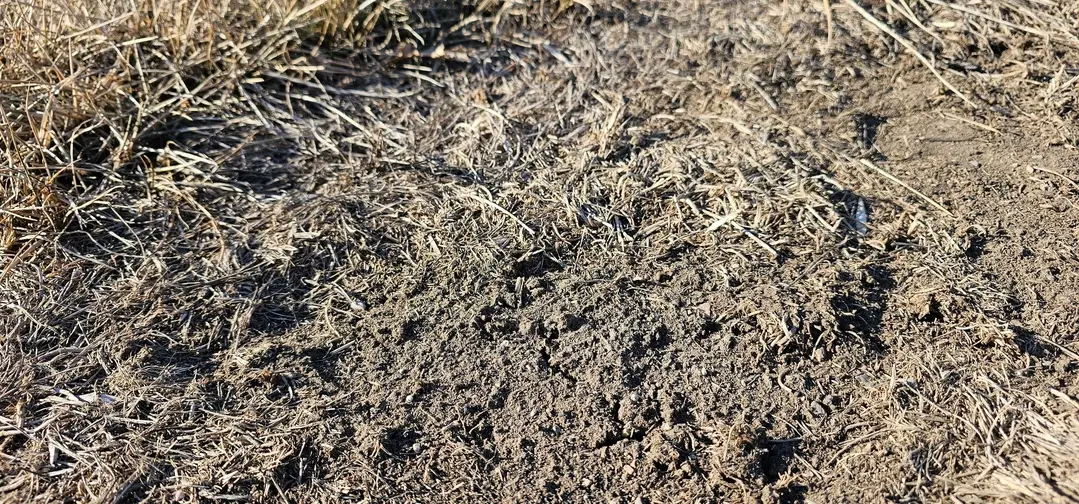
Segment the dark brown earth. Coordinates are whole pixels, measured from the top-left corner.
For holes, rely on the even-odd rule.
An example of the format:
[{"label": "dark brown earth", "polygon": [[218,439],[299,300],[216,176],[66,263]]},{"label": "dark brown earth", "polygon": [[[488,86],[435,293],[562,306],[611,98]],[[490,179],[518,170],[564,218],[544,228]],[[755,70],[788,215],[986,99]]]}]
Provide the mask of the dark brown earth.
[{"label": "dark brown earth", "polygon": [[[112,273],[76,264],[42,279],[38,288],[54,291],[73,275],[101,275],[61,306],[29,306],[24,327],[52,325],[32,338],[8,336],[5,350],[29,356],[0,377],[26,383],[26,400],[0,414],[55,419],[31,435],[0,438],[4,463],[30,471],[6,475],[12,503],[58,487],[79,502],[190,502],[240,498],[263,502],[1010,502],[1015,500],[1074,502],[1079,493],[1075,412],[1079,395],[1079,217],[1074,118],[1048,119],[1053,99],[991,76],[946,73],[983,100],[972,110],[908,56],[904,56],[837,1],[834,40],[826,47],[824,12],[810,5],[671,2],[577,11],[542,27],[524,25],[502,50],[466,47],[477,65],[417,61],[438,85],[390,81],[416,91],[408,98],[354,100],[340,105],[369,131],[340,143],[356,150],[347,161],[326,162],[298,151],[273,177],[251,183],[251,195],[222,227],[229,245],[222,250],[210,233],[180,247],[163,232],[143,259],[108,259]],[[990,74],[1002,73],[1021,50],[1005,55],[967,54]],[[107,393],[117,404],[72,402],[40,383],[77,393]],[[864,235],[855,218],[860,200],[869,214]]]}]

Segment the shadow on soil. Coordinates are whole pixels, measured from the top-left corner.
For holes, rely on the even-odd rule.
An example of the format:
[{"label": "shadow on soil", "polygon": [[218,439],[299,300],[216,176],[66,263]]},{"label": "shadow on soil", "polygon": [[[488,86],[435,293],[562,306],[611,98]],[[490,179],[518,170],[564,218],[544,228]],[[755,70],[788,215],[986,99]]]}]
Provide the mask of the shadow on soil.
[{"label": "shadow on soil", "polygon": [[857,342],[873,355],[883,354],[888,349],[881,337],[883,319],[888,307],[889,292],[896,286],[891,270],[886,267],[878,265],[870,265],[861,272],[861,278],[856,278],[854,274],[846,273],[840,276],[840,280],[846,282],[832,297],[830,303],[841,338]]}]

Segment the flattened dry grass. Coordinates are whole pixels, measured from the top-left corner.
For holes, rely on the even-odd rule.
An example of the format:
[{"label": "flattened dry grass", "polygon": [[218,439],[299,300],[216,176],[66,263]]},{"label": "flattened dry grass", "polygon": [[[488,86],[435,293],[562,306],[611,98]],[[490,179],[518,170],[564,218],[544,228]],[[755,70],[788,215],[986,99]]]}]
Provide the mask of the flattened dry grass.
[{"label": "flattened dry grass", "polygon": [[[690,248],[709,250],[719,268],[756,268],[860,245],[885,252],[910,239],[929,249],[928,260],[955,275],[940,204],[866,163],[874,153],[836,132],[862,77],[921,64],[943,83],[939,106],[994,131],[1016,118],[1038,125],[1047,142],[1075,142],[1077,8],[1065,2],[1010,0],[990,3],[937,1],[811,2],[719,8],[705,1],[623,7],[609,2],[560,2],[546,10],[519,2],[283,1],[31,1],[0,4],[0,252],[0,321],[6,329],[0,348],[0,501],[66,496],[79,501],[242,499],[265,500],[403,495],[378,464],[390,451],[380,430],[358,446],[333,446],[348,393],[326,399],[299,385],[305,379],[263,357],[302,320],[318,327],[303,335],[345,353],[351,344],[347,331],[385,286],[436,272],[477,291],[507,279],[514,283],[515,304],[527,294],[524,277],[581,264],[664,261]],[[968,446],[933,445],[921,466],[946,467],[944,481],[897,482],[913,498],[948,493],[963,498],[1068,502],[1076,496],[1075,402],[1057,389],[1034,396],[978,371],[961,387],[917,390],[903,380],[888,386],[924,400],[911,412],[888,401],[861,405],[868,420],[854,441],[882,438],[904,443],[930,432]],[[1008,340],[1007,316],[991,306],[1004,296],[982,278],[954,288],[981,329]],[[455,456],[443,469],[469,478],[447,490],[498,495],[466,453],[475,448],[456,438]],[[871,236],[860,237],[852,206],[878,195]],[[670,26],[680,30],[579,32],[587,22]],[[931,384],[938,356],[929,348],[904,374]],[[835,102],[839,117],[811,117],[815,101]],[[795,346],[785,324],[769,347]],[[836,447],[839,466],[852,443]]]},{"label": "flattened dry grass", "polygon": [[[271,234],[259,238],[257,266],[241,256],[252,249],[235,223],[244,217],[245,202],[280,198],[278,181],[292,159],[341,156],[331,123],[358,124],[332,105],[335,96],[392,97],[402,93],[380,84],[379,61],[409,56],[454,24],[467,27],[502,6],[494,3],[364,1],[172,2],[33,1],[0,4],[0,99],[3,163],[0,173],[0,278],[4,300],[4,383],[0,395],[4,456],[0,500],[22,502],[32,497],[116,501],[135,494],[168,500],[229,495],[238,479],[246,498],[275,492],[234,473],[265,462],[268,472],[294,458],[291,446],[268,446],[269,450],[240,449],[240,460],[212,438],[235,431],[227,416],[167,420],[144,415],[160,406],[177,407],[175,386],[188,381],[198,396],[206,356],[224,342],[211,334],[227,319],[233,336],[245,331],[257,307],[245,301],[221,311],[197,299],[205,294],[243,297],[283,282],[286,300],[300,285],[279,267],[295,250],[290,241],[329,235],[332,231],[303,232],[270,224]],[[78,420],[82,405],[106,405],[106,396],[71,393],[62,382],[100,381],[102,369],[75,363],[87,357],[107,365],[107,379],[134,392],[103,430],[84,423],[90,437],[77,440],[48,427]],[[154,430],[198,447],[197,453],[169,454],[169,441],[146,430],[134,447],[108,442],[109,432],[122,425]],[[178,352],[132,338],[133,321],[153,339],[193,333],[193,351]],[[118,355],[162,363],[123,370],[114,367]],[[265,329],[291,315],[266,309],[255,322]],[[81,335],[83,328],[95,333],[116,322],[125,328],[113,338]],[[311,252],[317,267],[333,254],[316,246]],[[245,285],[226,280],[228,294],[211,286],[223,274]],[[161,462],[176,457],[197,461],[195,466]],[[203,481],[218,481],[210,489],[198,490]],[[166,450],[147,457],[151,444]],[[186,483],[162,483],[163,478],[178,478]],[[301,473],[278,479],[309,479]],[[59,468],[74,460],[80,469]]]}]

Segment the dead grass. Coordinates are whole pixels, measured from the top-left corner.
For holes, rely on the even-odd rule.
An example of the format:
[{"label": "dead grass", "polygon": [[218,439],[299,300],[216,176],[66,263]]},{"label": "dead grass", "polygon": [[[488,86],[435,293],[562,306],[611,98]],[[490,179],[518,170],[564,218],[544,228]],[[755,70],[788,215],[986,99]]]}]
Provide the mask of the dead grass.
[{"label": "dead grass", "polygon": [[[327,2],[300,4],[290,2],[8,2],[3,11],[4,60],[0,77],[4,82],[4,150],[8,167],[3,180],[9,214],[5,216],[4,248],[31,246],[43,231],[56,233],[72,219],[79,220],[77,197],[107,185],[142,183],[151,191],[184,192],[175,183],[230,183],[215,179],[214,170],[249,143],[264,135],[296,135],[297,125],[285,123],[260,88],[274,85],[262,72],[307,77],[322,67],[302,52],[306,48],[346,49],[364,40],[382,23],[387,44],[402,36],[396,25],[407,13],[402,6],[383,2]],[[225,131],[239,131],[240,138],[194,147],[199,141]]]},{"label": "dead grass", "polygon": [[[649,269],[692,256],[736,289],[738,279],[793,263],[808,266],[788,287],[806,300],[833,288],[805,273],[821,261],[873,263],[916,247],[922,256],[898,289],[912,293],[912,314],[944,299],[957,340],[940,345],[913,337],[863,403],[849,405],[865,421],[803,436],[823,449],[820,486],[826,487],[871,444],[911,447],[912,470],[878,477],[899,500],[982,499],[1074,502],[1078,497],[1075,401],[1057,387],[1008,383],[1022,366],[1012,348],[1010,293],[971,269],[953,237],[959,216],[878,159],[868,133],[844,131],[859,110],[848,104],[876,94],[882,84],[921,75],[940,83],[940,92],[927,98],[942,112],[987,130],[1042,135],[1047,145],[1075,145],[1079,10],[1072,4],[1039,0],[824,2],[769,4],[562,2],[544,7],[516,2],[283,1],[122,2],[32,0],[0,4],[0,137],[5,160],[0,171],[0,322],[6,330],[0,348],[0,500],[72,498],[77,501],[333,500],[343,495],[420,500],[435,486],[455,498],[499,496],[488,449],[448,427],[438,435],[451,454],[430,463],[418,484],[388,461],[406,458],[408,436],[389,426],[356,430],[347,418],[364,414],[348,403],[376,369],[317,380],[294,373],[285,339],[298,337],[336,357],[368,344],[357,331],[383,306],[418,295],[429,281],[464,288],[442,297],[466,304],[487,296],[519,310],[550,275],[601,270],[637,286],[655,281]],[[827,331],[815,335],[782,309],[740,313],[744,323],[770,328],[761,348],[819,358],[852,338],[871,348],[867,332],[843,328],[843,306],[818,314]],[[708,448],[714,468],[751,494],[763,486],[739,454],[751,440]],[[859,224],[855,209],[870,200],[873,221]],[[981,362],[965,350],[997,341]],[[1050,353],[1072,359],[1065,341]],[[872,298],[873,288],[850,299]]]}]

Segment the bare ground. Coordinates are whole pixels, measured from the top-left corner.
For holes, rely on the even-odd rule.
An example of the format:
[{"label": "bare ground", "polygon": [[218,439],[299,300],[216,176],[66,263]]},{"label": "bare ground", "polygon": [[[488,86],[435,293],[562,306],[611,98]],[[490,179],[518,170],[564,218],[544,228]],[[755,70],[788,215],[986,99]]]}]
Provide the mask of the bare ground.
[{"label": "bare ground", "polygon": [[[31,241],[5,255],[0,416],[0,501],[143,502],[385,502],[1076,502],[1079,498],[1079,309],[1079,263],[1073,46],[1007,30],[967,31],[972,43],[934,46],[930,34],[950,37],[946,22],[906,34],[926,39],[948,82],[962,86],[971,106],[845,3],[646,2],[575,8],[541,23],[518,18],[450,33],[443,53],[385,63],[376,74],[334,83],[389,97],[320,94],[288,141],[267,136],[205,178],[165,162],[148,190],[120,184],[123,205],[95,206],[102,193],[88,190],[62,240],[31,249]],[[290,103],[290,81],[265,83],[268,98]],[[880,19],[903,22],[884,2],[865,2]]]}]

